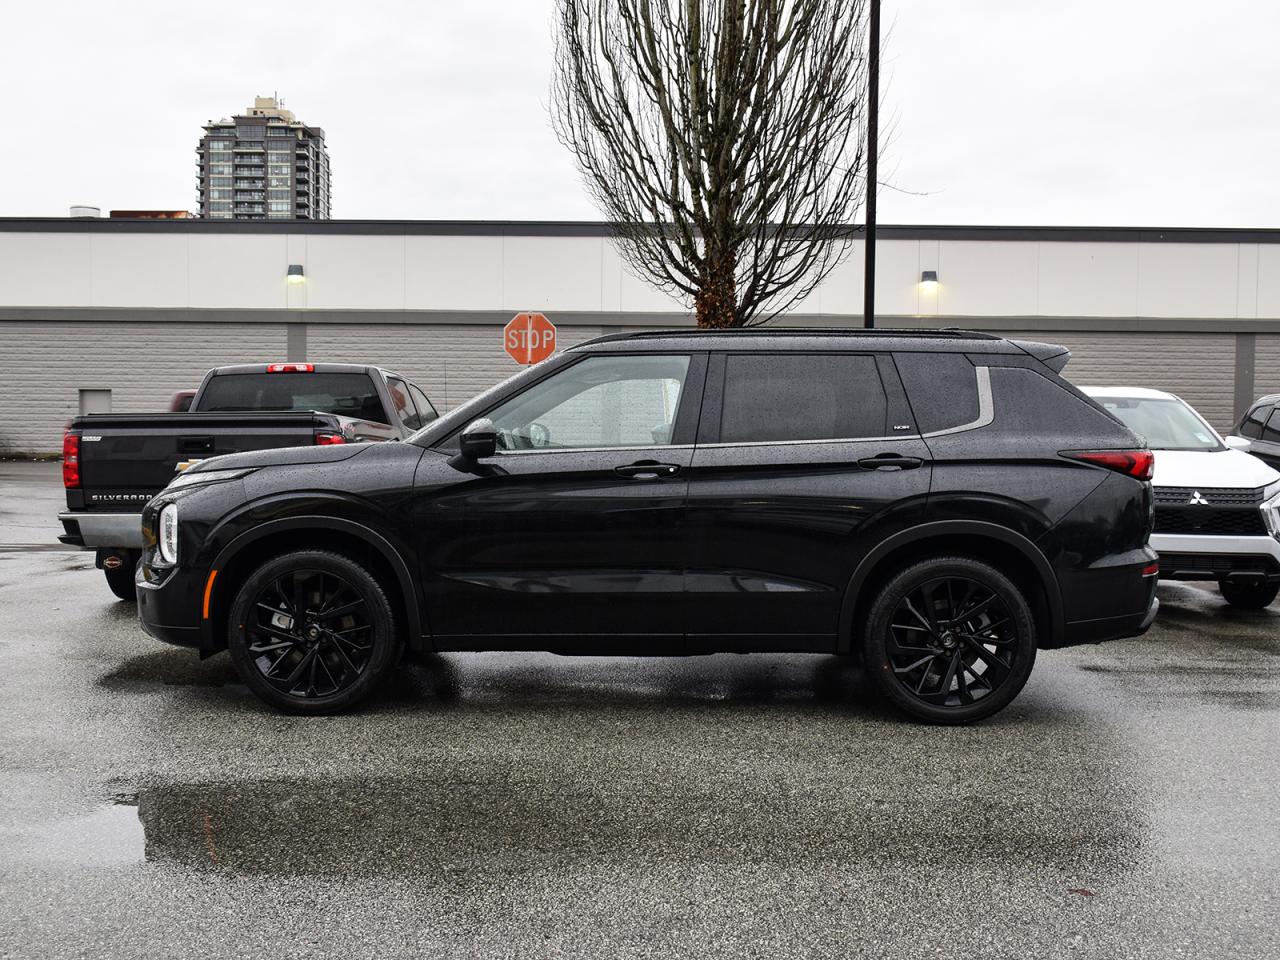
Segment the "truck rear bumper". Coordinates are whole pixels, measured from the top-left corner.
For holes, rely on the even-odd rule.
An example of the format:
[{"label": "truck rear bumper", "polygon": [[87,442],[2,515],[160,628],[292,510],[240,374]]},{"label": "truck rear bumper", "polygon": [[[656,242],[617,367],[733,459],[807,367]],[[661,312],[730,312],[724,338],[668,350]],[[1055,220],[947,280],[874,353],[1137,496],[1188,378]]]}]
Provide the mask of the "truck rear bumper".
[{"label": "truck rear bumper", "polygon": [[95,513],[87,512],[66,512],[58,515],[66,533],[58,537],[60,541],[67,544],[88,548],[108,547],[115,548],[142,549],[143,543],[141,517],[140,513]]}]

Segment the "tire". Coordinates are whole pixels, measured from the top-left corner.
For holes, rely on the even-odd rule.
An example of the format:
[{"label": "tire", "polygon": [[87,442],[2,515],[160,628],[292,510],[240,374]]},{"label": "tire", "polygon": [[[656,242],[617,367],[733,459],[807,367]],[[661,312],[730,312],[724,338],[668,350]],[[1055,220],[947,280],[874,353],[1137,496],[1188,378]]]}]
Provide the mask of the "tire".
[{"label": "tire", "polygon": [[[327,551],[305,550],[268,560],[248,577],[234,599],[228,621],[228,647],[234,667],[245,684],[260,698],[283,712],[314,715],[344,712],[370,695],[399,657],[401,643],[396,631],[391,604],[376,578],[352,559]],[[304,612],[300,617],[293,614],[299,605]]]},{"label": "tire", "polygon": [[875,689],[894,706],[913,717],[936,724],[966,724],[990,717],[1016,698],[1031,674],[1037,647],[1036,629],[1030,606],[1018,587],[998,569],[978,560],[955,556],[930,559],[912,564],[893,575],[877,594],[868,613],[862,646],[866,672]]},{"label": "tire", "polygon": [[1219,587],[1224,599],[1231,605],[1247,609],[1264,609],[1272,603],[1280,590],[1280,583],[1267,581],[1262,579],[1224,579],[1219,582]]},{"label": "tire", "polygon": [[124,553],[125,562],[114,570],[103,566],[103,571],[109,588],[116,597],[125,601],[136,602],[136,588],[135,584],[136,558]]}]

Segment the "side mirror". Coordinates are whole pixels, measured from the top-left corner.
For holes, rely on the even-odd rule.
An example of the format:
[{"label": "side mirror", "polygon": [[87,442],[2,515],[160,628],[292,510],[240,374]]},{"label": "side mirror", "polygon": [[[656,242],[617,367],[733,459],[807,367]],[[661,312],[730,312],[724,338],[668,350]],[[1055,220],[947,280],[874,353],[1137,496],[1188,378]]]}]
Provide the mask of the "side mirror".
[{"label": "side mirror", "polygon": [[1224,438],[1226,445],[1230,448],[1244,452],[1251,452],[1251,440],[1240,436],[1231,435]]},{"label": "side mirror", "polygon": [[470,460],[479,460],[494,456],[497,448],[497,429],[491,420],[487,418],[482,418],[474,421],[465,428],[460,437],[460,452],[462,456]]}]

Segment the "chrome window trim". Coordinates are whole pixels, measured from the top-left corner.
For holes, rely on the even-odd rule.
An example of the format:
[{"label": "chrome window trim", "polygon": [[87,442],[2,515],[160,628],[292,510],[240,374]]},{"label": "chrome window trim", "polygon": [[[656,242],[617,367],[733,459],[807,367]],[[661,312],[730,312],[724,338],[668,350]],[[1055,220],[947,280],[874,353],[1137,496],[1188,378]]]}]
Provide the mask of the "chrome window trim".
[{"label": "chrome window trim", "polygon": [[994,421],[994,402],[991,388],[989,366],[979,366],[975,368],[979,399],[979,412],[977,418],[968,423],[945,429],[919,435],[923,438],[935,437],[965,432],[987,426]]},{"label": "chrome window trim", "polygon": [[989,367],[984,366],[975,367],[979,400],[979,411],[976,420],[950,428],[924,433],[907,433],[888,436],[794,440],[750,441],[698,444],[698,449],[710,449],[743,447],[862,443],[899,441],[905,439],[924,439],[965,432],[987,426],[994,421],[994,404],[990,381]]},{"label": "chrome window trim", "polygon": [[967,423],[936,431],[873,437],[764,441],[749,441],[677,445],[639,445],[611,447],[553,448],[496,451],[496,456],[520,455],[546,453],[626,452],[630,451],[712,449],[770,446],[786,446],[900,441],[904,439],[925,439],[962,433],[988,426],[994,421],[994,403],[990,379],[990,367],[978,365],[975,369],[979,401],[979,410],[977,418]]},{"label": "chrome window trim", "polygon": [[510,450],[497,450],[494,456],[502,456],[556,453],[620,452],[659,450],[694,450],[694,444],[678,445],[637,445],[602,447],[571,447],[537,448]]}]

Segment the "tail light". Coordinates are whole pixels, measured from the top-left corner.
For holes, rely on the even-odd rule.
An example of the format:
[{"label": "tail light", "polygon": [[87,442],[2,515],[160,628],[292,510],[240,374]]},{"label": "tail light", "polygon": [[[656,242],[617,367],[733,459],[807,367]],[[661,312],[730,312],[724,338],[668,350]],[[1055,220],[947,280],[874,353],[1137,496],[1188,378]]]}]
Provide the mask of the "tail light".
[{"label": "tail light", "polygon": [[63,446],[63,462],[62,471],[64,488],[78,488],[81,483],[79,458],[80,448],[80,434],[69,430],[64,433]]},{"label": "tail light", "polygon": [[314,372],[314,365],[309,363],[274,363],[267,365],[266,372],[271,373],[310,373]]},{"label": "tail light", "polygon": [[1104,451],[1062,451],[1061,455],[1069,458],[1114,470],[1141,481],[1147,481],[1152,478],[1154,470],[1154,454],[1149,450],[1128,450],[1122,451],[1106,450]]},{"label": "tail light", "polygon": [[1144,566],[1142,573],[1143,578],[1158,576],[1159,572],[1159,562],[1152,562]]},{"label": "tail light", "polygon": [[341,434],[330,432],[315,432],[315,445],[330,445],[343,444],[347,442],[345,438]]}]

